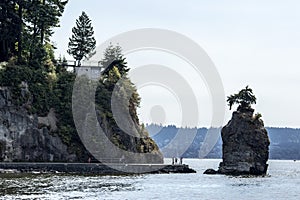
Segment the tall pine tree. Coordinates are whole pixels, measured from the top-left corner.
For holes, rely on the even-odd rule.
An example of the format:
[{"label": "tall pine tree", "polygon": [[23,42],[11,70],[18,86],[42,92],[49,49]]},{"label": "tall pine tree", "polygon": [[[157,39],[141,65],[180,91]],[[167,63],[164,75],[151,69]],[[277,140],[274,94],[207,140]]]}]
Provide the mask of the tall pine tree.
[{"label": "tall pine tree", "polygon": [[72,30],[72,36],[69,40],[68,48],[69,48],[67,52],[76,60],[77,66],[81,66],[81,60],[84,58],[88,58],[93,54],[95,53],[96,41],[94,37],[94,33],[93,28],[91,24],[91,21],[85,12],[82,12],[81,16],[76,21],[76,25]]}]

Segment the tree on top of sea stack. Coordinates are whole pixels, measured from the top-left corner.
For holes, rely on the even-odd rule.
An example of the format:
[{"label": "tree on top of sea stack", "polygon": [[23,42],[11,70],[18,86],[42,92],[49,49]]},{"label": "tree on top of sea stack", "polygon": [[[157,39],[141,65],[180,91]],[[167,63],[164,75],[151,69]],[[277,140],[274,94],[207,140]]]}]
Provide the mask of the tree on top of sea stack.
[{"label": "tree on top of sea stack", "polygon": [[246,87],[246,88],[239,91],[239,93],[231,95],[227,97],[228,106],[230,107],[230,111],[234,104],[238,104],[239,105],[238,110],[242,109],[251,108],[251,104],[256,104],[256,98],[253,93],[252,89],[247,86]]},{"label": "tree on top of sea stack", "polygon": [[81,60],[84,58],[88,58],[95,54],[96,42],[95,38],[93,37],[94,33],[93,28],[91,24],[91,21],[88,16],[85,12],[82,12],[81,16],[76,21],[76,26],[72,28],[72,33],[73,33],[71,38],[69,38],[68,51],[67,49],[68,54],[72,55],[76,61],[78,67],[79,66],[81,65]]}]

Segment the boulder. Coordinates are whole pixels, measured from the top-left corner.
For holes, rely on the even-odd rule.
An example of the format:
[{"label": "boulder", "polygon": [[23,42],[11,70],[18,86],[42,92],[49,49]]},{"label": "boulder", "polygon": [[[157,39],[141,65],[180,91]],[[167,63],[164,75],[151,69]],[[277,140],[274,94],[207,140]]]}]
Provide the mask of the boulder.
[{"label": "boulder", "polygon": [[211,175],[218,174],[218,171],[217,171],[213,169],[208,169],[203,173],[206,174]]}]

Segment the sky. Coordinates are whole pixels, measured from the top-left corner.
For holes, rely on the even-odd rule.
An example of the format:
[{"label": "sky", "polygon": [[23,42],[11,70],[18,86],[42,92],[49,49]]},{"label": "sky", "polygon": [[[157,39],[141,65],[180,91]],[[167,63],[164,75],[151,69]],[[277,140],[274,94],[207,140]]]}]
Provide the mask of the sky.
[{"label": "sky", "polygon": [[[174,0],[131,0],[125,1],[109,0],[87,0],[83,1],[75,0],[70,0],[61,19],[61,27],[54,29],[55,33],[52,39],[57,47],[56,55],[64,55],[69,59],[73,59],[67,53],[68,40],[71,35],[71,30],[82,11],[86,12],[92,21],[98,45],[115,36],[125,32],[143,28],[154,28],[171,30],[184,35],[192,40],[202,47],[213,62],[221,78],[226,96],[237,92],[249,84],[257,98],[257,104],[253,106],[257,112],[261,113],[266,126],[300,128],[300,94],[299,90],[300,82],[300,2],[296,0],[253,0],[249,1],[227,0],[208,1],[202,0],[190,0],[186,1]],[[187,81],[196,97],[197,102],[195,106],[200,114],[196,124],[182,123],[182,103],[171,90],[158,84],[137,87],[142,99],[141,105],[138,111],[140,120],[145,123],[160,123],[165,125],[172,124],[179,126],[210,126],[213,113],[211,96],[203,77],[195,75],[188,63],[173,55],[162,51],[141,51],[126,55],[128,65],[135,70],[140,66],[150,64],[157,64],[167,66],[177,72]],[[225,106],[225,114],[223,124],[227,123],[233,113]]]}]

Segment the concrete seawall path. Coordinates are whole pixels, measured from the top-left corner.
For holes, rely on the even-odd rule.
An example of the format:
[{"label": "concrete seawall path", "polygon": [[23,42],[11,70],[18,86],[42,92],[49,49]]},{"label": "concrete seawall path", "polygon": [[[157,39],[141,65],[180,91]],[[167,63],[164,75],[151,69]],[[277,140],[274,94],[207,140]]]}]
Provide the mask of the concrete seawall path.
[{"label": "concrete seawall path", "polygon": [[176,165],[154,164],[132,164],[111,163],[107,164],[97,163],[56,163],[46,162],[42,163],[16,162],[0,162],[0,173],[65,173],[84,174],[107,175],[116,175],[139,174],[150,174],[165,173],[163,174],[172,173],[196,173],[196,171],[192,169],[187,165]]}]

